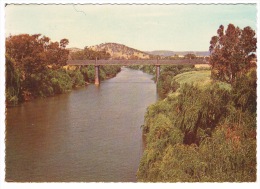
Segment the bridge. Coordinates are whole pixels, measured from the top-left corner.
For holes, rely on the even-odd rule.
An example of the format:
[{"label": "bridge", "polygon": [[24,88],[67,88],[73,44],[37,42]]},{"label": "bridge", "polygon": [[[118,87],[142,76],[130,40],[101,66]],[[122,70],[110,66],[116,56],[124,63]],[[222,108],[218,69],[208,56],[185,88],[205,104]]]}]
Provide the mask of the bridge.
[{"label": "bridge", "polygon": [[130,65],[155,65],[156,67],[156,80],[155,82],[157,83],[160,73],[160,66],[163,65],[189,65],[202,64],[206,64],[203,59],[179,59],[175,60],[159,59],[144,59],[132,60],[126,59],[128,60],[110,59],[106,60],[102,59],[98,60],[97,58],[94,60],[69,60],[67,61],[67,65],[76,66],[83,66],[94,65],[95,67],[95,84],[98,85],[100,84],[99,73],[99,68],[100,66],[111,65],[132,66]]}]

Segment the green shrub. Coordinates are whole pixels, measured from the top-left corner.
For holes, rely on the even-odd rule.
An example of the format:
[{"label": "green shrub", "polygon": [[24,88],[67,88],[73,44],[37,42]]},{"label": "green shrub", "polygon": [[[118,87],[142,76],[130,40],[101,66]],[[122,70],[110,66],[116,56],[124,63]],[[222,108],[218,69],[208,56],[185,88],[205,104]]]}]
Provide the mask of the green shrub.
[{"label": "green shrub", "polygon": [[224,87],[217,82],[203,87],[196,85],[188,84],[184,84],[174,93],[169,93],[167,97],[150,106],[147,110],[145,117],[145,123],[143,127],[143,132],[146,136],[146,147],[138,169],[137,175],[138,181],[147,182],[256,182],[256,86],[256,81],[255,72],[253,71],[238,79],[231,87]]},{"label": "green shrub", "polygon": [[167,74],[161,74],[159,78],[158,85],[157,84],[158,93],[161,99],[165,98],[169,93],[172,93],[176,91],[180,86],[180,84],[174,80],[172,76]]},{"label": "green shrub", "polygon": [[58,69],[60,70],[47,70],[44,72],[36,74],[31,74],[29,78],[27,78],[26,83],[27,90],[30,92],[33,97],[43,97],[52,96],[55,94],[60,94],[68,91],[72,89],[73,85],[72,79],[66,71],[62,69]]},{"label": "green shrub", "polygon": [[73,86],[75,81],[73,81],[73,80],[69,74],[65,71],[63,70],[60,70],[56,71],[50,71],[50,76],[49,78],[51,82],[49,86],[51,86],[53,89],[54,94],[61,94],[71,90]]},{"label": "green shrub", "polygon": [[247,109],[252,113],[256,112],[256,85],[257,87],[256,79],[257,81],[256,71],[255,69],[251,69],[248,73],[237,78],[233,85],[233,87],[232,92],[235,105],[240,108],[244,111]]},{"label": "green shrub", "polygon": [[7,105],[14,105],[18,104],[18,102],[22,100],[21,87],[21,75],[19,70],[15,69],[14,65],[15,63],[13,59],[12,59],[8,56],[6,56],[6,84],[5,82],[6,88],[6,101]]},{"label": "green shrub", "polygon": [[121,67],[120,66],[112,65],[108,65],[100,67],[101,73],[103,73],[103,77],[101,78],[106,79],[116,76],[117,73],[121,71]]},{"label": "green shrub", "polygon": [[95,67],[91,65],[87,67],[87,81],[90,82],[94,82],[95,80]]},{"label": "green shrub", "polygon": [[81,86],[84,86],[85,84],[84,76],[83,76],[82,72],[78,69],[74,70],[69,70],[68,73],[72,81],[72,86],[73,88]]}]

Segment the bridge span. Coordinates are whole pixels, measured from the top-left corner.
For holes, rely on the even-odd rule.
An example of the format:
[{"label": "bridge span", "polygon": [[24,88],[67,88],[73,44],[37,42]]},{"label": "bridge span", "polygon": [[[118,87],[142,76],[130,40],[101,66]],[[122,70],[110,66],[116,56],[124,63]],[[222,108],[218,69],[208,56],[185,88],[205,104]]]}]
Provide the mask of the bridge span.
[{"label": "bridge span", "polygon": [[100,60],[96,58],[95,60],[69,60],[67,61],[67,65],[76,66],[83,66],[94,65],[95,67],[95,84],[98,85],[100,84],[99,73],[99,66],[112,65],[130,66],[133,65],[152,65],[156,66],[156,80],[155,82],[157,83],[159,78],[160,72],[160,66],[163,65],[189,65],[202,64],[206,64],[203,59],[180,59],[176,60],[156,59],[140,59],[136,60],[130,59],[132,60],[126,59],[128,60],[110,59],[107,60],[101,59]]}]

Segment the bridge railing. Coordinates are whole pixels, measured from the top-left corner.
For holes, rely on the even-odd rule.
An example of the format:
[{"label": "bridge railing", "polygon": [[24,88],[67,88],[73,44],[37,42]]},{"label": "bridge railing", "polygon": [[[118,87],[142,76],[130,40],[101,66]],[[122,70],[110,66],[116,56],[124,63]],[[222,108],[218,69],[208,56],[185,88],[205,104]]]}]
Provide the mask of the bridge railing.
[{"label": "bridge railing", "polygon": [[112,59],[106,60],[103,59],[99,60],[69,60],[67,61],[67,65],[168,65],[187,64],[203,64],[207,63],[205,62],[201,59],[179,59],[175,60],[159,59],[151,59],[129,60],[118,60]]}]

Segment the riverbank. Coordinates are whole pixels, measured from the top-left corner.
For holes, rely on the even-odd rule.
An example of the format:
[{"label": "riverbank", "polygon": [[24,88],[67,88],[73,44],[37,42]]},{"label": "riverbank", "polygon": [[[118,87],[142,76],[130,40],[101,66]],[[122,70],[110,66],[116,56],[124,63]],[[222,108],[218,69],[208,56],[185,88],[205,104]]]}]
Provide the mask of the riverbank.
[{"label": "riverbank", "polygon": [[[146,147],[138,168],[137,177],[138,181],[143,182],[255,182],[256,178],[256,102],[249,99],[256,99],[256,73],[254,69],[246,75],[240,78],[235,84],[231,85],[221,82],[216,82],[210,79],[210,71],[192,71],[175,74],[174,68],[162,71],[158,84],[158,88],[161,100],[148,107],[145,117],[145,123],[143,127],[143,133],[146,137]],[[242,107],[241,100],[243,100],[243,109]]]},{"label": "riverbank", "polygon": [[[32,100],[36,98],[43,98],[65,93],[66,93],[76,88],[82,87],[88,84],[94,83],[95,71],[93,66],[84,67],[78,66],[70,66],[72,67],[67,67],[54,70],[50,68],[41,73],[35,75],[31,75],[27,85],[31,87],[25,91],[20,85],[18,81],[16,88],[17,89],[9,88],[6,89],[6,106],[15,106],[23,102]],[[100,79],[101,81],[115,77],[122,69],[118,66],[102,66],[100,69]]]},{"label": "riverbank", "polygon": [[[38,34],[36,35],[24,34],[13,35],[6,38],[6,50],[5,54],[6,76],[6,88],[5,92],[6,98],[6,105],[16,105],[20,103],[41,97],[47,97],[65,93],[75,88],[81,87],[86,85],[86,83],[91,83],[94,81],[95,73],[94,66],[83,67],[79,66],[71,67],[67,66],[67,60],[73,57],[81,60],[85,59],[90,60],[95,58],[102,59],[107,59],[111,56],[104,51],[96,51],[86,48],[79,52],[72,52],[65,47],[69,44],[69,39],[62,39],[58,42],[52,42],[49,37]],[[100,68],[100,81],[116,75],[120,70],[120,66],[105,66]]]}]

